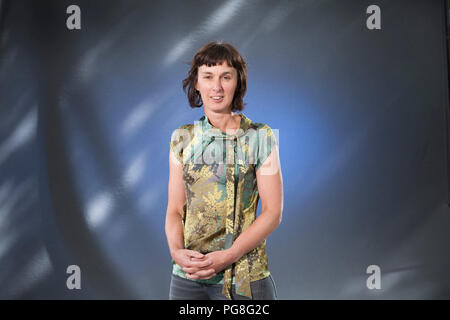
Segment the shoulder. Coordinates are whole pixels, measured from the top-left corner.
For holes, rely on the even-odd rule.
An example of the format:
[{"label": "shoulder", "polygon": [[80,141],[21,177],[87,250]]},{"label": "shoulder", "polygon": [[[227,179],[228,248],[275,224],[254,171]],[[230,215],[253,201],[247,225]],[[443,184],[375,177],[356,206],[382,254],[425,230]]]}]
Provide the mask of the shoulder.
[{"label": "shoulder", "polygon": [[170,140],[170,148],[175,154],[178,160],[182,162],[184,150],[190,143],[192,141],[194,134],[194,124],[184,124],[173,130]]},{"label": "shoulder", "polygon": [[253,123],[252,124],[254,129],[259,130],[267,130],[271,129],[271,127],[265,123],[258,123],[260,122],[256,123],[255,122]]},{"label": "shoulder", "polygon": [[193,125],[191,124],[186,124],[180,126],[173,131],[171,135],[170,142],[170,148],[174,153],[175,156],[179,162],[183,163],[183,151],[186,146],[192,139]]},{"label": "shoulder", "polygon": [[268,124],[261,122],[250,121],[252,120],[249,121],[249,127],[247,128],[254,130],[271,130],[271,128]]},{"label": "shoulder", "polygon": [[273,130],[270,126],[265,123],[252,123],[252,128],[257,133],[255,138],[257,147],[255,150],[256,152],[256,163],[255,170],[257,170],[261,167],[273,150],[278,145],[276,135],[278,135],[277,130]]},{"label": "shoulder", "polygon": [[173,130],[173,132],[179,132],[185,130],[191,131],[193,129],[194,125],[192,124],[184,124]]},{"label": "shoulder", "polygon": [[277,140],[275,136],[277,135],[277,130],[272,129],[268,124],[260,122],[252,122],[250,126],[250,129],[254,130],[257,134],[259,138],[259,139],[264,138],[268,138],[272,140]]},{"label": "shoulder", "polygon": [[194,125],[192,124],[186,124],[182,125],[172,131],[171,140],[179,140],[183,137],[185,139],[193,134]]}]

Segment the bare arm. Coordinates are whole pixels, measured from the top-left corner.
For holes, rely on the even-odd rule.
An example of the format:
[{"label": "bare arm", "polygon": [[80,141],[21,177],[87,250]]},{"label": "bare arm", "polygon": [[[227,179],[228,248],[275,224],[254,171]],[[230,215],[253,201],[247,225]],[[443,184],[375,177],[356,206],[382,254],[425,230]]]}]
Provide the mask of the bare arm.
[{"label": "bare arm", "polygon": [[185,194],[185,190],[182,178],[182,167],[171,151],[169,157],[169,172],[168,195],[168,204],[166,214],[165,230],[169,248],[172,258],[175,251],[179,249],[184,249],[184,245],[183,230],[181,218],[184,204],[186,200]]},{"label": "bare arm", "polygon": [[201,253],[193,250],[188,250],[184,248],[184,241],[182,219],[183,208],[186,201],[185,190],[183,179],[182,165],[177,159],[171,150],[169,157],[169,166],[168,203],[166,214],[165,230],[169,248],[173,260],[183,268],[188,268],[193,272],[197,272],[200,277],[211,277],[215,275],[214,270],[207,267],[213,262]]},{"label": "bare arm", "polygon": [[237,261],[244,255],[255,248],[271,234],[278,226],[281,222],[282,218],[283,202],[283,192],[281,167],[279,157],[278,149],[276,146],[263,164],[256,172],[257,184],[261,202],[261,213],[251,225],[239,235],[230,249],[233,263]]},{"label": "bare arm", "polygon": [[[255,248],[275,230],[281,222],[282,216],[283,202],[282,176],[278,150],[276,146],[263,164],[256,172],[258,190],[262,205],[262,212],[252,224],[247,229],[242,232],[229,249],[211,252],[205,255],[213,260],[212,268],[218,273],[229,265],[236,262],[244,255]],[[196,279],[195,274],[190,278]]]}]

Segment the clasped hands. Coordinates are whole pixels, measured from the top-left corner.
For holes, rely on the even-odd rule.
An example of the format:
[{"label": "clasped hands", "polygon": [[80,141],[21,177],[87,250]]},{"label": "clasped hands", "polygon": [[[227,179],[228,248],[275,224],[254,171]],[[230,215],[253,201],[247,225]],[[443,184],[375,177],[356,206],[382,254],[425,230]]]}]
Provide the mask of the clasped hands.
[{"label": "clasped hands", "polygon": [[175,251],[173,259],[186,273],[186,277],[193,280],[202,279],[209,279],[213,277],[218,273],[223,270],[234,262],[235,262],[232,254],[228,249],[216,251],[205,254],[203,254],[194,250],[183,249],[179,249]]}]

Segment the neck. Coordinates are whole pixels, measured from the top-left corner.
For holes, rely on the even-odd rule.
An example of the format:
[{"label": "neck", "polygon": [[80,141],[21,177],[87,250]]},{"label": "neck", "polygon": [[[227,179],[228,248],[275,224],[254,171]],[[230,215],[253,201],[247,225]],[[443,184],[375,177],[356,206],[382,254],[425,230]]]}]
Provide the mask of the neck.
[{"label": "neck", "polygon": [[219,129],[223,132],[231,134],[230,131],[233,131],[233,133],[239,129],[240,127],[241,116],[236,113],[232,112],[222,113],[212,112],[214,111],[207,111],[205,108],[205,114],[212,126],[213,126]]}]

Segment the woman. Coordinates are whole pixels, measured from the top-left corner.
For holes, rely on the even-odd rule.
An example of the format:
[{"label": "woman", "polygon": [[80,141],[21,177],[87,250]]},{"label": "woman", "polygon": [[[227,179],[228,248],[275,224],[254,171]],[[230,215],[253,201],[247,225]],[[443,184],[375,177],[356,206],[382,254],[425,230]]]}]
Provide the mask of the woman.
[{"label": "woman", "polygon": [[[183,82],[183,88],[187,93],[191,107],[204,107],[204,116],[193,124],[184,125],[173,132],[170,145],[168,201],[165,230],[172,259],[173,267],[169,299],[276,299],[276,288],[268,267],[265,238],[281,223],[283,203],[282,178],[276,139],[270,127],[262,123],[254,123],[242,113],[234,112],[243,110],[247,79],[245,62],[234,46],[221,42],[212,42],[203,46],[194,56],[188,76]],[[256,212],[259,198],[262,204],[261,214],[256,218]]]}]

